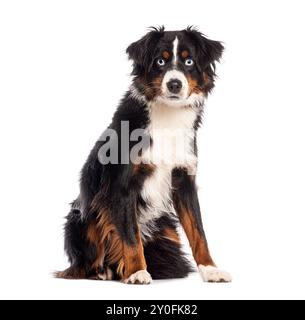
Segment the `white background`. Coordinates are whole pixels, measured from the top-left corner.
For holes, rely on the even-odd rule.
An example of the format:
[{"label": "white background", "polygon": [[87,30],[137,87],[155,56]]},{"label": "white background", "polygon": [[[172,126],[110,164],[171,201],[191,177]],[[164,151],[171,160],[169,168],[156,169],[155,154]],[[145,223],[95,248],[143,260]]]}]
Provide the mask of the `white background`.
[{"label": "white background", "polygon": [[[11,1],[0,3],[0,128],[1,150],[0,183],[1,204],[0,257],[0,298],[9,298],[158,299],[169,299],[305,298],[304,218],[305,210],[305,109],[304,86],[305,65],[304,22],[304,1],[236,1],[131,1]],[[182,29],[191,24],[197,25],[210,38],[224,41],[226,49],[222,63],[218,67],[219,78],[212,96],[207,100],[204,123],[199,139],[200,161],[198,181],[206,231],[212,253],[219,266],[231,272],[234,278],[233,284],[204,284],[196,273],[185,280],[157,281],[151,286],[127,286],[117,282],[68,281],[51,279],[50,272],[66,268],[67,264],[63,251],[63,222],[71,201],[77,196],[79,172],[94,142],[109,123],[118,102],[130,82],[129,74],[131,67],[124,52],[127,45],[144,34],[149,26],[164,24],[168,30]]]}]

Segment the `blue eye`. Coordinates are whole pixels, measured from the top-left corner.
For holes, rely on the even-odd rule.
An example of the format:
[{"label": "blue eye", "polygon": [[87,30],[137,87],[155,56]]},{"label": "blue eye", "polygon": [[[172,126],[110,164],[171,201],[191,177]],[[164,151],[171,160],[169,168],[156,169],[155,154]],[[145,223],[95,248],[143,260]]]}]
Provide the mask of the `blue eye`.
[{"label": "blue eye", "polygon": [[188,66],[192,66],[194,63],[194,61],[190,58],[189,58],[185,60],[185,65]]},{"label": "blue eye", "polygon": [[157,61],[157,64],[160,66],[164,66],[166,62],[165,61],[163,58],[159,58]]}]

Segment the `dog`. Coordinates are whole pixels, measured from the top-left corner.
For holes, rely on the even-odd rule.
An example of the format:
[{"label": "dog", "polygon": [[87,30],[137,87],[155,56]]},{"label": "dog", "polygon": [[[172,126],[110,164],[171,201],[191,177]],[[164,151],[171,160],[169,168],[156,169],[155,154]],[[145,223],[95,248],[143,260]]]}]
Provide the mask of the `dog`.
[{"label": "dog", "polygon": [[181,31],[165,31],[164,27],[150,29],[146,35],[129,46],[125,52],[133,63],[133,80],[130,88],[121,101],[108,128],[96,143],[81,171],[80,186],[80,194],[72,204],[65,226],[65,249],[71,266],[66,270],[56,274],[57,278],[75,279],[118,280],[130,284],[149,284],[154,279],[184,278],[194,270],[182,249],[178,229],[181,224],[187,237],[200,273],[205,282],[231,282],[230,274],[217,268],[210,254],[203,227],[196,185],[197,153],[196,133],[200,126],[205,99],[214,87],[216,62],[220,60],[224,48],[221,42],[209,39],[195,28],[189,27]]}]

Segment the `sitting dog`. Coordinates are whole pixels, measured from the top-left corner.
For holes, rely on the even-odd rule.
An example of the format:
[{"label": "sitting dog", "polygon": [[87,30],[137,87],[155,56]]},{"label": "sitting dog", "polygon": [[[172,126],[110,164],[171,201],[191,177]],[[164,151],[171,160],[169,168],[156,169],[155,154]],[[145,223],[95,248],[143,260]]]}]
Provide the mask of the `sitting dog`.
[{"label": "sitting dog", "polygon": [[210,255],[202,223],[196,185],[197,149],[196,134],[201,122],[204,101],[214,86],[215,70],[215,62],[220,60],[223,50],[223,45],[217,41],[210,40],[197,30],[191,27],[181,31],[165,31],[163,27],[151,29],[145,36],[130,45],[126,51],[133,64],[133,80],[130,88],[121,101],[115,113],[111,124],[94,146],[81,172],[79,197],[74,201],[65,226],[65,249],[71,265],[66,271],[56,273],[58,278],[79,279],[121,280],[126,283],[135,284],[149,284],[154,279],[184,278],[192,269],[191,265],[182,250],[178,230],[181,223],[189,242],[199,271],[204,281],[211,282],[230,282],[232,277],[226,272],[218,269]]}]

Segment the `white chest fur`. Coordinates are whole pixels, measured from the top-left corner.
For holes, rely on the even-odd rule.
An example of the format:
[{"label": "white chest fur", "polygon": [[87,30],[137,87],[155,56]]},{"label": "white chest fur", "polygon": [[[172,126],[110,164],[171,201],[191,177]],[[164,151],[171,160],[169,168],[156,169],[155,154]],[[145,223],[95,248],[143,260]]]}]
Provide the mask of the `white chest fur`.
[{"label": "white chest fur", "polygon": [[176,167],[185,167],[194,172],[196,169],[196,158],[193,153],[194,147],[194,123],[197,117],[197,113],[195,109],[191,108],[177,108],[169,107],[163,104],[155,104],[150,105],[150,123],[148,130],[153,142],[149,149],[143,154],[142,158],[144,162],[154,164],[156,169],[152,175],[145,182],[141,194],[148,206],[141,209],[141,213],[139,218],[139,222],[144,240],[151,237],[155,229],[154,221],[164,214],[174,214],[174,210],[171,195],[171,178],[172,170]]}]

